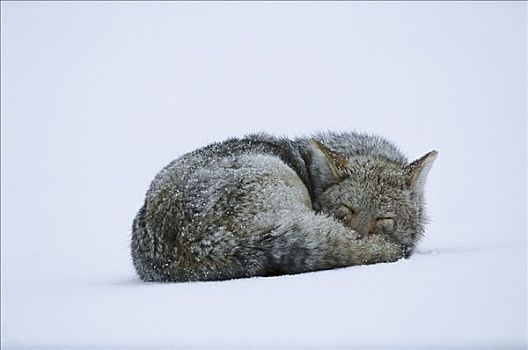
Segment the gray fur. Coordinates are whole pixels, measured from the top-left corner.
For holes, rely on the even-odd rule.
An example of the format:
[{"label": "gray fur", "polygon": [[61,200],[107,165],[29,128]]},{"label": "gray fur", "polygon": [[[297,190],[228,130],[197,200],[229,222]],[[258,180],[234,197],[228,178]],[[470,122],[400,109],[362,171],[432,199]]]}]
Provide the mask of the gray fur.
[{"label": "gray fur", "polygon": [[299,273],[355,265],[394,261],[411,254],[424,229],[423,183],[436,155],[434,151],[410,164],[395,146],[382,138],[354,133],[322,133],[310,138],[286,139],[263,134],[254,134],[240,139],[234,138],[193,151],[172,162],[156,176],[147,192],[145,202],[133,222],[131,248],[133,262],[139,277],[145,281],[177,281],[220,280],[244,277]]}]

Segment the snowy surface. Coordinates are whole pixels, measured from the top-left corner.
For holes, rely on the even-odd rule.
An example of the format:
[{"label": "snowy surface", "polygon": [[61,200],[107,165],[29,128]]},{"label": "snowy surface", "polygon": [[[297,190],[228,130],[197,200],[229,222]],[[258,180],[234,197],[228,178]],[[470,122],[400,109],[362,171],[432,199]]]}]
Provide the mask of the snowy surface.
[{"label": "snowy surface", "polygon": [[[527,344],[527,266],[526,186],[527,2],[443,3],[359,3],[353,2],[309,3],[81,3],[1,2],[2,151],[1,164],[1,348],[220,347],[457,347],[524,348]],[[209,283],[144,284],[135,277],[127,247],[132,219],[154,174],[176,156],[216,140],[260,130],[294,136],[324,129],[371,131],[393,140],[412,159],[436,148],[441,153],[428,178],[427,193],[431,223],[417,253],[410,260],[300,275]]]}]

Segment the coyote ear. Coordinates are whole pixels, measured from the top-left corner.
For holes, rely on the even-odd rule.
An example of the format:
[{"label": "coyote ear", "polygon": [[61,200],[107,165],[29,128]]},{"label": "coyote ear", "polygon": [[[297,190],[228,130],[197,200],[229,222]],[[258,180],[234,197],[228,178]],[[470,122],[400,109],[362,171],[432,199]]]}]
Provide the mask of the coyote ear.
[{"label": "coyote ear", "polygon": [[318,164],[323,168],[327,168],[335,180],[342,180],[350,174],[349,164],[347,159],[342,155],[329,147],[322,142],[315,139],[311,139],[310,141],[316,150],[317,150],[322,154],[315,160],[325,164]]},{"label": "coyote ear", "polygon": [[424,191],[425,181],[430,170],[434,162],[438,155],[438,151],[433,150],[422,157],[414,161],[405,167],[405,169],[409,175],[409,184],[412,190],[422,195]]}]

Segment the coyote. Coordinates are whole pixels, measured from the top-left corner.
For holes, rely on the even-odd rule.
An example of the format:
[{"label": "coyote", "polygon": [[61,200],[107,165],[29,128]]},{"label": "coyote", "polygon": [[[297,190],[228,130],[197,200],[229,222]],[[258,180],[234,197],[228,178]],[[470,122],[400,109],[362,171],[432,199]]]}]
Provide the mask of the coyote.
[{"label": "coyote", "polygon": [[214,143],[186,154],[170,163],[156,176],[146,194],[146,198],[133,223],[131,242],[131,255],[137,273],[143,281],[203,281],[300,273],[355,265],[391,262],[410,256],[423,233],[426,220],[424,209],[424,188],[426,177],[437,155],[435,150],[410,163],[398,148],[384,138],[352,132],[338,133],[326,132],[307,137],[291,139],[261,133]]}]

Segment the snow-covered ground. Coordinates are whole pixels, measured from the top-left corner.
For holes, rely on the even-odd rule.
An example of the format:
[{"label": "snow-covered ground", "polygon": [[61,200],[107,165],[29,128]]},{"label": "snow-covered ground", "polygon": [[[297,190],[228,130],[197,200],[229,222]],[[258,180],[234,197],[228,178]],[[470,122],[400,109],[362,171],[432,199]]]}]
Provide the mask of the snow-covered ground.
[{"label": "snow-covered ground", "polygon": [[[221,348],[312,347],[458,347],[523,348],[527,346],[527,141],[527,2],[441,3],[332,2],[281,3],[1,2],[1,148],[1,348],[96,348],[217,347]],[[434,148],[441,153],[428,178],[427,193],[431,223],[417,253],[410,260],[299,275],[209,283],[143,284],[135,276],[127,250],[132,219],[155,172],[175,157],[209,142],[256,131],[295,136],[322,129],[357,130],[378,133],[394,141],[412,159]]]}]

